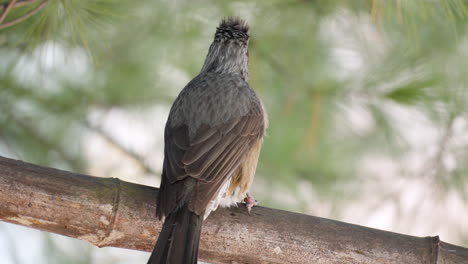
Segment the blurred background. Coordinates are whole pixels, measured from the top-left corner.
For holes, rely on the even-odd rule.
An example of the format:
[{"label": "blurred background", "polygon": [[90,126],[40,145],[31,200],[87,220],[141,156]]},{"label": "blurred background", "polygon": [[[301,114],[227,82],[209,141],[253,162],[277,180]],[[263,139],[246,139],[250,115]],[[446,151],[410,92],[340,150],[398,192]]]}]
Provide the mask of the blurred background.
[{"label": "blurred background", "polygon": [[[19,0],[8,8],[10,1],[0,0],[0,14],[9,9],[7,16],[0,17],[0,155],[56,168],[105,177],[118,177],[124,180],[154,186],[159,185],[163,153],[163,130],[170,106],[179,92],[200,70],[217,25],[224,16],[239,15],[251,24],[250,59],[251,85],[265,102],[270,121],[252,193],[263,205],[416,236],[440,235],[443,241],[468,247],[468,9],[468,2],[463,0],[384,0],[335,1],[327,0],[301,1],[149,1],[86,0],[80,1],[52,0]],[[98,249],[82,241],[0,222],[0,263],[146,263],[149,253],[113,248]]]}]

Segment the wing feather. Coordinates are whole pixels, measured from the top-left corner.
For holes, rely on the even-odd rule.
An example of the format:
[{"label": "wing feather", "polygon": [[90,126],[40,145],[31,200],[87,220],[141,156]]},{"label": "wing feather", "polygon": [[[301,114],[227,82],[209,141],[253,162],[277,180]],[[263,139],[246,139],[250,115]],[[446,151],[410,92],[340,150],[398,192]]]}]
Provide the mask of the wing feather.
[{"label": "wing feather", "polygon": [[191,145],[191,146],[187,151],[182,158],[182,160],[183,164],[187,165],[191,164],[199,159],[205,155],[213,149],[219,142],[222,138],[222,136],[218,131],[204,141],[200,143],[195,145]]},{"label": "wing feather", "polygon": [[264,132],[264,122],[263,115],[256,112],[252,112],[245,116],[235,118],[215,127],[204,125],[199,128],[193,139],[189,138],[188,128],[184,126],[175,128],[166,128],[165,154],[164,171],[163,175],[170,184],[166,184],[164,191],[164,201],[176,204],[160,205],[165,208],[157,208],[163,212],[158,215],[166,215],[180,204],[186,195],[190,195],[189,208],[198,214],[202,214],[211,200],[218,194],[220,188],[229,178],[257,140],[261,140]]}]

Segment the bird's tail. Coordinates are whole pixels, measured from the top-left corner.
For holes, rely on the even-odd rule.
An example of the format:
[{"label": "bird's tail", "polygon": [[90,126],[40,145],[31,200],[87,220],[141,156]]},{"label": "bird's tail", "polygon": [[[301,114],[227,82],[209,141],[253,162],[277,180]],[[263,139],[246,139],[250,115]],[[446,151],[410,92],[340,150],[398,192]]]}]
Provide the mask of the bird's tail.
[{"label": "bird's tail", "polygon": [[169,263],[174,264],[197,264],[199,241],[203,219],[203,215],[200,216],[189,210],[186,204],[167,216],[155,246],[148,262],[148,264],[165,264]]}]

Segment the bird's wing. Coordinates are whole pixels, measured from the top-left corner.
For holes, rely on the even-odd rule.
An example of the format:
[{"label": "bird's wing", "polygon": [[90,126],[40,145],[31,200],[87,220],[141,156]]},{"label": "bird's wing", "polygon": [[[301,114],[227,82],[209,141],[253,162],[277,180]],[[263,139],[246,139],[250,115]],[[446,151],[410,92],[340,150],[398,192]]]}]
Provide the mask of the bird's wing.
[{"label": "bird's wing", "polygon": [[[247,115],[232,119],[219,125],[212,127],[202,124],[194,136],[190,141],[187,127],[183,126],[173,129],[169,128],[166,132],[164,172],[160,198],[157,205],[166,207],[162,214],[166,215],[179,206],[188,201],[190,209],[199,215],[203,213],[207,205],[217,194],[222,185],[239,165],[244,157],[255,143],[263,137],[265,127],[262,107],[259,102],[255,102]],[[187,193],[188,188],[192,191]]]}]

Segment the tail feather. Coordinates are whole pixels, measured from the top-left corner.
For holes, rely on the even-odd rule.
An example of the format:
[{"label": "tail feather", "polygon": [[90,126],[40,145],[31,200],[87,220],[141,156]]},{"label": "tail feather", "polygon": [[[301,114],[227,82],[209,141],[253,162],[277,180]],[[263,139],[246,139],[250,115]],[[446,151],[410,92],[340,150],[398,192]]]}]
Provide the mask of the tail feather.
[{"label": "tail feather", "polygon": [[203,220],[203,216],[200,216],[189,210],[186,205],[167,216],[156,244],[147,264],[197,264],[199,242],[202,224]]}]

